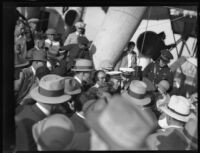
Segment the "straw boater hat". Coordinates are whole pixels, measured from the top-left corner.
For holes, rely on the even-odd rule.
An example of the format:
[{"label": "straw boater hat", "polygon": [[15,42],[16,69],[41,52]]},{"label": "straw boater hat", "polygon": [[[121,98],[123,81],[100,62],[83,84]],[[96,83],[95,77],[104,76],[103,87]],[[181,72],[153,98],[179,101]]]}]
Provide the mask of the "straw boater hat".
[{"label": "straw boater hat", "polygon": [[126,91],[123,93],[122,94],[123,97],[127,98],[134,104],[142,106],[145,105],[149,104],[151,102],[151,98],[146,95],[146,91],[147,87],[145,83],[142,81],[136,80],[132,80],[134,81],[130,81],[132,82],[130,83],[128,91]]},{"label": "straw boater hat", "polygon": [[171,96],[170,100],[168,104],[168,105],[161,107],[160,108],[164,113],[177,120],[184,122],[188,122],[189,119],[194,117],[194,113],[193,115],[190,110],[191,106],[190,102],[185,97],[181,96],[178,96],[174,95],[172,96]]},{"label": "straw boater hat", "polygon": [[39,86],[33,89],[30,93],[30,94],[33,99],[42,103],[51,104],[57,104],[62,103],[68,101],[71,97],[70,95],[64,94],[64,84],[65,82],[63,77],[57,75],[51,74],[50,74],[41,78],[40,83],[39,81]]},{"label": "straw boater hat", "polygon": [[40,121],[33,125],[32,132],[35,142],[41,146],[43,151],[62,150],[64,150],[72,142],[74,135],[75,129],[73,124],[69,118],[65,115],[61,114],[54,114]]},{"label": "straw boater hat", "polygon": [[166,80],[161,80],[157,86],[159,90],[160,88],[161,90],[166,92],[167,91],[169,90],[170,86],[169,82]]},{"label": "straw boater hat", "polygon": [[81,93],[81,90],[80,85],[79,87],[73,77],[68,77],[66,78],[65,79],[65,93],[71,95],[75,95]]},{"label": "straw boater hat", "polygon": [[135,106],[128,103],[126,99],[118,95],[116,95],[110,99],[108,99],[108,103],[107,106],[99,109],[93,109],[93,111],[89,111],[86,115],[86,121],[88,124],[109,147],[112,150],[129,150],[138,149],[141,144],[142,143],[143,143],[145,138],[153,128],[151,124],[152,120],[146,112],[142,111],[141,111],[136,107]]},{"label": "straw boater hat", "polygon": [[76,61],[75,65],[72,69],[72,71],[78,71],[82,72],[87,71],[85,72],[89,71],[93,71],[94,69],[93,68],[93,64],[91,60],[85,59],[76,59]]}]

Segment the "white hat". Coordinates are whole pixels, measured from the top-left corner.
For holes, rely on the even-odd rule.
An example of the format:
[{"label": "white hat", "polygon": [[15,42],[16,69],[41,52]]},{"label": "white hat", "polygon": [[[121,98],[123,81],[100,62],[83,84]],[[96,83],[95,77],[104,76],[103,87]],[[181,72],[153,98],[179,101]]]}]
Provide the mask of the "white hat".
[{"label": "white hat", "polygon": [[129,88],[129,90],[124,92],[123,94],[122,92],[122,96],[126,98],[130,99],[130,101],[134,104],[142,106],[145,105],[149,104],[151,102],[151,98],[146,95],[147,89],[147,85],[142,81],[134,80],[132,81],[131,82]]},{"label": "white hat", "polygon": [[40,103],[53,104],[57,104],[62,103],[68,101],[71,97],[71,96],[64,93],[64,88],[65,82],[64,78],[58,75],[52,74],[48,74],[41,78],[40,83],[39,81],[39,86],[33,89],[30,93],[31,97],[37,101],[42,102]]},{"label": "white hat", "polygon": [[173,118],[180,121],[187,122],[190,118],[194,117],[191,112],[190,110],[191,106],[189,105],[191,105],[189,101],[185,97],[181,96],[178,96],[174,95],[172,96],[171,96],[170,100],[167,106],[160,107],[161,110],[168,115]]},{"label": "white hat", "polygon": [[188,60],[187,61],[196,66],[197,68],[197,59],[194,57],[190,57],[186,59]]}]

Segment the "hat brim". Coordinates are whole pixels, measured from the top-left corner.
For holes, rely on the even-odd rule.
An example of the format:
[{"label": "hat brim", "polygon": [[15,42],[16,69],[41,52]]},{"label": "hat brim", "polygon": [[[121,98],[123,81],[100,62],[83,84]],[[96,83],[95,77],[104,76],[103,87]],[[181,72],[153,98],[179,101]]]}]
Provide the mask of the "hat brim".
[{"label": "hat brim", "polygon": [[28,61],[22,64],[17,64],[13,67],[18,68],[23,68],[29,65],[31,63]]},{"label": "hat brim", "polygon": [[138,99],[130,96],[126,90],[123,94],[122,92],[122,96],[132,102],[137,105],[143,106],[149,104],[151,102],[151,98],[150,97],[146,97],[143,99]]},{"label": "hat brim", "polygon": [[99,123],[100,117],[100,113],[101,115],[102,111],[90,111],[86,116],[86,120],[85,120],[86,122],[89,126],[91,128],[97,133],[100,138],[106,142],[106,144],[113,149],[123,149],[121,150],[126,149],[116,143],[110,136],[109,138],[109,133],[108,133],[103,129]]},{"label": "hat brim", "polygon": [[70,91],[64,91],[65,93],[69,95],[73,95],[81,93],[81,89],[76,89],[78,90]]},{"label": "hat brim", "polygon": [[188,116],[182,116],[173,112],[167,108],[167,106],[166,105],[159,108],[165,113],[171,117],[176,119],[180,121],[186,122],[190,121],[188,120],[194,117],[191,112]]},{"label": "hat brim", "polygon": [[93,69],[70,69],[73,71],[81,71],[85,72],[86,70],[86,72],[95,70]]},{"label": "hat brim", "polygon": [[49,104],[58,104],[68,101],[71,97],[72,96],[68,95],[65,94],[61,96],[57,97],[47,97],[42,95],[38,92],[38,88],[40,87],[35,87],[37,88],[32,89],[30,93],[30,94],[33,99],[42,103]]}]

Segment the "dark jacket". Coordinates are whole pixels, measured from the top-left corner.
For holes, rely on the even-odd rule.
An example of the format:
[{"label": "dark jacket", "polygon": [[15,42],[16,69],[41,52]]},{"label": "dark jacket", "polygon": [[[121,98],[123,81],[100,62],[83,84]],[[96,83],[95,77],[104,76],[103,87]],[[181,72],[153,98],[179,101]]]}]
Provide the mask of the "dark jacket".
[{"label": "dark jacket", "polygon": [[34,104],[35,105],[25,105],[23,109],[20,113],[15,116],[16,130],[16,149],[22,151],[36,151],[37,149],[37,147],[34,141],[32,134],[32,128],[33,124],[34,124],[43,119],[47,116]]},{"label": "dark jacket", "polygon": [[153,62],[149,64],[143,71],[143,77],[147,77],[148,79],[154,83],[154,85],[159,83],[161,80],[165,80],[169,81],[170,87],[174,86],[173,85],[173,73],[169,67],[167,66],[160,68],[162,67],[160,67],[158,62]]}]

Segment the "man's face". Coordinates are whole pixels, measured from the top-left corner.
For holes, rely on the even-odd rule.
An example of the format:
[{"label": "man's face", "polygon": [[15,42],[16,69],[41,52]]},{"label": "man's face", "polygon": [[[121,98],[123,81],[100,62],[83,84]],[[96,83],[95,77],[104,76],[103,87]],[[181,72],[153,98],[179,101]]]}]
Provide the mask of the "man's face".
[{"label": "man's face", "polygon": [[110,81],[113,82],[113,88],[117,90],[118,89],[120,85],[120,81],[118,79],[112,78],[111,77]]},{"label": "man's face", "polygon": [[160,60],[159,64],[161,68],[162,67],[163,67],[167,65],[167,62],[161,59]]},{"label": "man's face", "polygon": [[48,34],[47,36],[50,41],[54,41],[55,37],[55,34]]},{"label": "man's face", "polygon": [[99,72],[97,78],[98,76],[98,81],[96,82],[100,85],[104,84],[106,80],[106,74],[103,72]]},{"label": "man's face", "polygon": [[90,81],[91,77],[91,72],[83,72],[83,79],[82,77],[83,81],[84,81],[88,83]]},{"label": "man's face", "polygon": [[45,41],[43,40],[39,40],[39,39],[35,41],[36,45],[39,49],[42,49],[44,47],[45,43]]},{"label": "man's face", "polygon": [[31,29],[33,30],[37,30],[36,29],[37,24],[32,22],[29,24]]},{"label": "man's face", "polygon": [[108,146],[98,135],[95,131],[91,129],[91,139],[90,144],[91,142],[90,146],[91,144],[91,148],[89,149],[94,150],[109,150]]},{"label": "man's face", "polygon": [[77,31],[79,34],[83,34],[84,30],[83,28],[77,28]]}]

